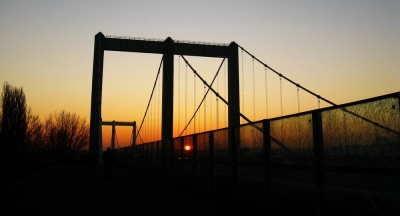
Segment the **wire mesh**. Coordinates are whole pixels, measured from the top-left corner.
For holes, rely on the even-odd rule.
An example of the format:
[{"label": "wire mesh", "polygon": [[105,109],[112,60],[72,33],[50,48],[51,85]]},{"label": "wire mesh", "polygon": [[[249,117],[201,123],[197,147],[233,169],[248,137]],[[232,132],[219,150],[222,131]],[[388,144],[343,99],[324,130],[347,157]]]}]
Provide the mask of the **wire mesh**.
[{"label": "wire mesh", "polygon": [[399,103],[398,98],[387,98],[385,99],[329,110],[322,112],[323,126],[323,137],[325,160],[325,165],[348,166],[361,166],[384,167],[399,167],[399,163],[396,158],[400,155],[399,139],[400,135],[400,112],[396,109]]},{"label": "wire mesh", "polygon": [[[212,194],[223,199],[234,199],[242,204],[246,203],[261,208],[265,205],[266,193],[270,194],[271,211],[281,214],[290,214],[294,212],[303,215],[313,214],[318,207],[318,203],[322,203],[322,211],[346,215],[358,213],[367,214],[398,215],[400,211],[400,178],[398,174],[400,159],[400,120],[399,99],[398,94],[353,103],[343,106],[338,106],[245,125],[232,129],[225,129],[177,138],[170,142],[156,142],[146,147],[139,148],[135,146],[134,157],[146,157],[151,156],[158,161],[151,164],[164,177],[172,174],[172,181],[179,182],[184,186]],[[263,144],[265,138],[271,140],[271,166],[265,166]],[[323,148],[322,154],[323,169],[315,169],[317,162],[314,147],[322,144]],[[322,114],[321,125],[313,125],[313,119],[314,113]],[[376,174],[356,171],[361,168],[373,169],[384,172]],[[263,130],[264,123],[269,123],[270,131],[269,137],[264,137]],[[173,162],[171,171],[165,163],[169,163],[168,155],[164,155],[169,151]],[[189,146],[189,150],[183,150],[183,156],[181,152],[185,146]],[[197,149],[192,148],[195,138]],[[128,151],[119,151],[120,154],[126,155]],[[235,144],[237,152],[233,152],[233,144]],[[316,131],[321,132],[322,138],[317,135]],[[271,190],[266,192],[267,184]],[[320,200],[318,194],[324,194]],[[236,154],[238,161],[233,158]],[[214,144],[212,150],[210,143]]]},{"label": "wire mesh", "polygon": [[230,157],[228,149],[229,148],[228,143],[228,139],[229,133],[228,129],[222,129],[224,130],[219,130],[214,132],[214,157],[216,161],[229,161]]},{"label": "wire mesh", "polygon": [[239,159],[239,161],[244,162],[257,162],[261,163],[262,162],[263,154],[263,135],[262,130],[260,130],[262,127],[262,123],[257,123],[253,124],[250,124],[245,126],[241,126],[239,130],[240,130],[239,155],[238,153]]},{"label": "wire mesh", "polygon": [[271,161],[274,163],[307,164],[312,164],[313,162],[314,148],[313,150],[312,118],[311,114],[305,114],[297,116],[275,120],[271,121]]},{"label": "wire mesh", "polygon": [[209,134],[207,133],[197,134],[197,160],[204,161],[209,161],[210,157],[209,150],[209,142],[210,144],[209,138]]}]

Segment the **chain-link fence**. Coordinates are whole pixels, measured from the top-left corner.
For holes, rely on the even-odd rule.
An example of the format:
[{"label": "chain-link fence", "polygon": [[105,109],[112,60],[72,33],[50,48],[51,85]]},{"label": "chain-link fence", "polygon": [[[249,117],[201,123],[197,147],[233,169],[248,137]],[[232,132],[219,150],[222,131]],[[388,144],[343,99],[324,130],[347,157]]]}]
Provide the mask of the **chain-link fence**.
[{"label": "chain-link fence", "polygon": [[400,116],[399,103],[400,93],[388,95],[351,103],[248,124],[235,128],[229,128],[161,141],[117,149],[117,159],[121,162],[129,164],[133,167],[171,181],[189,189],[200,191],[223,199],[271,213],[283,215],[293,213],[300,215],[312,214],[323,215],[363,215],[367,214],[400,215]]}]

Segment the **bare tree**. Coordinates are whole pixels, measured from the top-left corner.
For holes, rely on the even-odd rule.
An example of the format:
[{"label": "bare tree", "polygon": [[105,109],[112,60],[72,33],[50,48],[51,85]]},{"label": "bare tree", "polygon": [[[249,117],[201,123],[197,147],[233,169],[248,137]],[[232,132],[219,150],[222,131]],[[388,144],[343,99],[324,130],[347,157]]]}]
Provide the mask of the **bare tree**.
[{"label": "bare tree", "polygon": [[75,113],[70,113],[63,110],[60,112],[55,112],[50,114],[46,120],[44,127],[46,144],[49,149],[54,153],[59,154],[67,154],[71,155],[76,153],[80,150],[87,146],[89,141],[89,128],[86,123],[86,119],[82,119]]},{"label": "bare tree", "polygon": [[0,146],[2,154],[9,155],[13,155],[22,154],[25,150],[26,145],[25,141],[27,126],[28,125],[27,121],[26,110],[27,110],[25,94],[24,93],[22,87],[18,88],[12,86],[6,82],[5,82],[3,86],[3,91],[1,95],[2,121],[1,119],[1,142]]},{"label": "bare tree", "polygon": [[27,147],[26,151],[30,153],[42,153],[46,151],[44,144],[45,143],[44,136],[44,126],[40,121],[39,116],[32,113],[32,109],[29,107],[27,111],[27,120],[28,124],[26,134],[26,139]]},{"label": "bare tree", "polygon": [[1,156],[2,146],[3,148],[2,133],[2,118],[3,120],[2,113],[2,105],[0,108],[0,154]]}]

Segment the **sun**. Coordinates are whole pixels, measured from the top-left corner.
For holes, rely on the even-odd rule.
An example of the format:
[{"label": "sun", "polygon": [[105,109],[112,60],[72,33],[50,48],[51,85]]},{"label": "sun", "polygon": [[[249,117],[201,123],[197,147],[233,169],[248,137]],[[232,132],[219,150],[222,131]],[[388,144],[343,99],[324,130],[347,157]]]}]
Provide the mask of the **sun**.
[{"label": "sun", "polygon": [[188,151],[192,148],[188,145],[186,145],[185,148],[186,151]]}]

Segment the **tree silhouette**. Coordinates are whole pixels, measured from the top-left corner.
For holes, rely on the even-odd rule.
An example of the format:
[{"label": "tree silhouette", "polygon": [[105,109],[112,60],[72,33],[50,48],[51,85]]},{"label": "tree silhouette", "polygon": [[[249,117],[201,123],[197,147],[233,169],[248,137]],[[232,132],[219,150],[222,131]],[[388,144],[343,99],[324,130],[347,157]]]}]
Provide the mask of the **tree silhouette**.
[{"label": "tree silhouette", "polygon": [[44,124],[40,121],[39,116],[33,114],[31,108],[27,108],[25,95],[22,88],[13,87],[9,83],[5,82],[3,86],[3,90],[1,96],[0,123],[0,155],[14,156],[24,154],[41,154],[45,153],[58,154],[65,154],[72,155],[88,146],[89,138],[89,128],[86,123],[86,119],[82,119],[75,113],[71,113],[64,111],[51,113],[46,119]]},{"label": "tree silhouette", "polygon": [[81,119],[77,114],[73,113],[72,114],[63,110],[60,112],[55,112],[50,114],[46,120],[44,127],[46,144],[50,151],[57,154],[67,154],[72,155],[76,153],[83,148],[88,145],[89,139],[89,128],[86,123],[86,119]]},{"label": "tree silhouette", "polygon": [[12,86],[6,82],[5,82],[3,86],[3,91],[1,95],[1,105],[2,109],[1,124],[1,137],[0,150],[1,154],[6,155],[16,155],[21,154],[25,151],[26,143],[26,132],[28,123],[26,114],[27,114],[26,98],[24,93],[22,87],[18,88]]},{"label": "tree silhouette", "polygon": [[31,108],[27,108],[27,119],[28,125],[26,133],[26,152],[30,153],[39,154],[43,153],[46,151],[44,143],[45,143],[44,134],[44,126],[41,122],[38,115],[34,115]]}]

